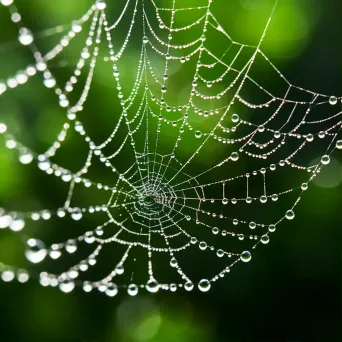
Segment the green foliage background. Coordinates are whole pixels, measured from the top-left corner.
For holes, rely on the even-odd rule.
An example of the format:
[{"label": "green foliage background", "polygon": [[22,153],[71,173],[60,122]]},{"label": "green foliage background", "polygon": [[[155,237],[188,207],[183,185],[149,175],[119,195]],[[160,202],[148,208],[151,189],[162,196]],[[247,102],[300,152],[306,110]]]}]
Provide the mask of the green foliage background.
[{"label": "green foliage background", "polygon": [[[153,296],[142,293],[135,299],[123,294],[111,299],[99,293],[84,294],[80,289],[66,296],[56,289],[39,287],[34,281],[25,285],[0,283],[0,339],[4,341],[140,341],[181,342],[304,341],[338,341],[338,327],[340,323],[340,285],[342,188],[340,183],[342,178],[341,157],[335,154],[335,159],[310,189],[298,207],[296,220],[282,224],[269,245],[256,251],[250,264],[236,267],[229,276],[215,284],[208,294],[193,292],[159,293]],[[342,93],[341,76],[341,29],[342,9],[341,0],[281,0],[263,47],[265,53],[293,83],[318,92],[338,95]],[[6,122],[11,132],[36,150],[43,150],[59,130],[63,122],[63,114],[54,104],[55,98],[41,87],[39,78],[34,80],[0,98],[0,122]],[[42,176],[34,166],[23,166],[18,163],[15,153],[6,149],[1,141],[0,148],[0,205],[11,210],[33,210],[37,208],[59,208],[67,188],[62,186],[59,180]],[[254,45],[258,41],[273,4],[270,0],[214,0],[214,10],[227,31],[238,41]],[[62,24],[67,24],[85,12],[93,1],[87,0],[16,0],[27,26],[35,33]],[[87,114],[94,135],[106,136],[112,121],[111,116],[118,112],[118,104],[114,103],[109,73],[105,69],[96,76],[92,99]],[[16,30],[8,19],[8,12],[0,7],[0,81],[32,61],[31,55],[17,43]],[[22,254],[23,244],[19,239],[0,231],[0,260],[7,264],[26,265]],[[66,227],[52,221],[48,226],[40,223],[30,227],[30,231],[59,238],[70,233]],[[63,162],[76,163],[84,157],[82,144],[76,140],[65,152]],[[122,78],[129,84],[130,65],[139,49],[132,48],[125,60],[125,67],[121,73]],[[44,50],[58,41],[54,34],[48,38],[43,36],[36,43]],[[111,0],[107,10],[115,17],[124,0]],[[73,65],[55,66],[62,78]],[[95,203],[98,195],[92,194]],[[276,87],[269,79],[270,87]]]}]

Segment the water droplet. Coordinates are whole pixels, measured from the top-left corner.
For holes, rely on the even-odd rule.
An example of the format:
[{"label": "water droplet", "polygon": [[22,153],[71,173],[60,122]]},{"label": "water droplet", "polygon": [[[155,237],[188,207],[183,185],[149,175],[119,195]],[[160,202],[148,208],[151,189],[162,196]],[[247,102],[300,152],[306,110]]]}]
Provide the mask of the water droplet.
[{"label": "water droplet", "polygon": [[330,159],[329,155],[324,155],[321,159],[321,163],[324,165],[328,165],[330,163]]},{"label": "water droplet", "polygon": [[82,25],[78,22],[80,21],[73,21],[72,24],[72,30],[76,33],[78,33],[82,31]]},{"label": "water droplet", "polygon": [[336,148],[342,150],[342,140],[338,140],[336,143]]},{"label": "water droplet", "polygon": [[199,247],[201,250],[205,250],[207,247],[207,243],[205,241],[201,241],[203,242],[200,242]]},{"label": "water droplet", "polygon": [[201,138],[202,134],[201,131],[197,130],[195,133],[195,137],[197,138]]},{"label": "water droplet", "polygon": [[49,254],[50,258],[54,260],[58,259],[61,255],[62,254],[60,250],[58,249],[54,249],[52,248],[49,252]]},{"label": "water droplet", "polygon": [[230,158],[232,159],[230,160],[237,161],[239,158],[239,154],[236,152],[234,152],[232,153]]},{"label": "water droplet", "polygon": [[276,230],[276,226],[273,224],[271,224],[268,229],[270,233],[271,232],[274,232]]},{"label": "water droplet", "polygon": [[118,290],[117,285],[113,283],[109,283],[107,286],[106,293],[106,295],[110,297],[114,297],[118,292]]},{"label": "water droplet", "polygon": [[261,237],[261,242],[264,244],[268,244],[270,239],[269,240],[269,236],[266,234]]},{"label": "water droplet", "polygon": [[149,292],[154,293],[158,292],[160,286],[158,282],[154,279],[150,279],[147,284],[146,287],[146,288]]},{"label": "water droplet", "polygon": [[224,251],[222,249],[218,249],[216,253],[218,257],[223,257],[224,255]]},{"label": "water droplet", "polygon": [[256,223],[254,222],[250,222],[249,225],[250,230],[251,229],[255,229],[256,227]]},{"label": "water droplet", "polygon": [[144,36],[143,39],[143,43],[146,44],[150,41],[148,39],[147,36]]},{"label": "water droplet", "polygon": [[116,273],[119,275],[123,274],[124,272],[124,268],[122,264],[118,264],[115,269]]},{"label": "water droplet", "polygon": [[11,282],[15,277],[15,272],[14,274],[13,270],[7,269],[3,271],[1,275],[1,279],[5,282]]},{"label": "water droplet", "polygon": [[13,0],[2,0],[0,1],[2,5],[7,6],[11,5],[13,2]]},{"label": "water droplet", "polygon": [[1,229],[9,227],[11,225],[13,218],[9,215],[2,215],[4,216],[0,216],[0,227]]},{"label": "water droplet", "polygon": [[77,244],[75,240],[68,240],[65,246],[65,248],[68,253],[72,253],[76,252],[77,248]]},{"label": "water droplet", "polygon": [[193,290],[194,286],[192,282],[191,281],[187,281],[184,285],[184,287],[186,291],[190,291]]},{"label": "water droplet", "polygon": [[43,170],[41,171],[46,171],[50,168],[51,164],[50,163],[47,159],[43,158],[40,161],[39,159],[38,165],[39,169]]},{"label": "water droplet", "polygon": [[21,28],[19,32],[19,38],[18,36],[19,42],[23,45],[30,45],[33,41],[33,37],[32,33],[29,29],[25,28]]},{"label": "water droplet", "polygon": [[43,242],[39,240],[35,239],[29,239],[27,242],[27,248],[25,254],[26,258],[32,263],[38,263],[44,260],[47,254],[47,251]]},{"label": "water droplet", "polygon": [[31,152],[27,150],[23,150],[22,152],[21,150],[21,153],[19,157],[19,161],[23,164],[28,164],[32,162],[33,158],[33,156]]},{"label": "water droplet", "polygon": [[225,206],[228,202],[228,199],[227,198],[223,198],[222,201],[222,202]]},{"label": "water droplet", "polygon": [[[260,202],[262,203],[266,203],[267,201],[267,197],[264,195],[260,197]],[[275,200],[273,198],[272,196],[272,200]]]},{"label": "water droplet", "polygon": [[17,273],[17,278],[20,283],[26,283],[29,279],[29,275],[27,271],[25,270],[18,270]]},{"label": "water droplet", "polygon": [[72,219],[73,219],[77,221],[81,219],[83,215],[81,209],[79,208],[73,208],[71,214]]},{"label": "water droplet", "polygon": [[288,210],[286,213],[285,217],[289,220],[290,220],[294,219],[295,215],[294,211],[292,210]]},{"label": "water droplet", "polygon": [[206,292],[210,290],[211,286],[210,281],[206,279],[202,279],[199,283],[198,286],[199,290],[203,292]]},{"label": "water droplet", "polygon": [[308,184],[307,183],[303,183],[301,186],[301,189],[304,191],[308,189]]},{"label": "water droplet", "polygon": [[138,292],[138,288],[137,285],[133,284],[130,284],[128,287],[127,291],[130,296],[136,296]]},{"label": "water droplet", "polygon": [[165,93],[167,90],[166,86],[162,86],[161,91],[163,93]]},{"label": "water droplet", "polygon": [[104,10],[106,8],[106,4],[104,0],[98,0],[96,4],[97,9],[100,10]]},{"label": "water droplet", "polygon": [[335,96],[331,96],[329,99],[329,104],[332,105],[336,105],[338,100],[337,101],[337,97]]},{"label": "water droplet", "polygon": [[92,291],[93,287],[90,283],[86,281],[86,282],[83,283],[83,290],[88,293],[88,292]]},{"label": "water droplet", "polygon": [[212,232],[215,236],[216,235],[219,233],[219,229],[217,227],[213,227]]},{"label": "water droplet", "polygon": [[44,85],[48,88],[53,88],[56,84],[56,80],[54,78],[50,77],[45,79],[44,80]]},{"label": "water droplet", "polygon": [[251,259],[251,253],[249,251],[245,251],[241,253],[240,259],[244,262],[249,262]]},{"label": "water droplet", "polygon": [[59,285],[60,290],[65,293],[70,293],[75,287],[75,283],[71,280],[67,279],[67,280],[62,281]]},{"label": "water droplet", "polygon": [[12,221],[9,227],[10,227],[11,230],[17,232],[17,231],[21,231],[24,227],[25,226],[25,222],[21,215],[16,215],[16,216]]},{"label": "water droplet", "polygon": [[177,267],[178,264],[176,259],[174,258],[173,257],[170,261],[171,268],[172,267]]},{"label": "water droplet", "polygon": [[238,114],[233,114],[231,118],[232,122],[237,123],[239,120],[240,119]]},{"label": "water droplet", "polygon": [[274,138],[279,139],[281,137],[281,133],[279,131],[275,131],[274,134]]}]

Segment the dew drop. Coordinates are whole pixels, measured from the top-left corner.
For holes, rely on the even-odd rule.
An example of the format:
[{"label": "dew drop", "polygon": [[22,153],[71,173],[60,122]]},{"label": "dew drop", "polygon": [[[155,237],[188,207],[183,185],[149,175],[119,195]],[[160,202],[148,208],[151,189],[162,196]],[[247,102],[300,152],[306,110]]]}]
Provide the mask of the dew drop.
[{"label": "dew drop", "polygon": [[26,150],[23,150],[20,155],[19,157],[19,161],[23,164],[25,165],[31,163],[33,159],[33,155],[30,151]]},{"label": "dew drop", "polygon": [[160,286],[158,282],[154,279],[150,279],[147,283],[146,288],[150,293],[154,293],[158,292]]},{"label": "dew drop", "polygon": [[237,152],[233,152],[231,155],[231,160],[236,161],[239,159],[239,154]]},{"label": "dew drop", "polygon": [[21,215],[17,215],[12,221],[9,227],[10,227],[11,230],[17,232],[17,231],[21,231],[24,227],[25,226],[25,222]]},{"label": "dew drop", "polygon": [[304,192],[306,190],[308,189],[308,184],[306,183],[302,183],[301,188]]},{"label": "dew drop", "polygon": [[178,264],[176,259],[174,258],[173,257],[170,261],[171,268],[172,267],[177,267]]},{"label": "dew drop", "polygon": [[197,130],[195,133],[195,137],[197,138],[201,138],[202,134],[201,131]]},{"label": "dew drop", "polygon": [[184,286],[185,290],[188,291],[192,291],[194,287],[193,283],[189,281],[185,283]]},{"label": "dew drop", "polygon": [[264,244],[268,244],[270,239],[269,240],[269,236],[266,234],[267,235],[263,235],[261,238],[261,242]]},{"label": "dew drop", "polygon": [[107,296],[112,297],[113,297],[118,293],[118,289],[116,284],[112,283],[109,283],[107,286],[106,292],[105,292]]},{"label": "dew drop", "polygon": [[73,21],[72,24],[72,30],[76,33],[78,33],[82,31],[82,25],[78,22],[80,21]]},{"label": "dew drop", "polygon": [[251,259],[251,253],[249,251],[245,251],[241,253],[240,259],[244,262],[249,262]]},{"label": "dew drop", "polygon": [[285,217],[289,220],[290,220],[294,219],[295,215],[294,211],[292,210],[288,210],[286,213]]},{"label": "dew drop", "polygon": [[336,148],[340,150],[342,150],[342,140],[338,140],[336,143]]},{"label": "dew drop", "polygon": [[75,287],[75,283],[71,280],[67,279],[67,280],[62,281],[59,285],[60,290],[65,293],[70,293]]},{"label": "dew drop", "polygon": [[44,83],[45,87],[49,88],[53,88],[56,84],[56,80],[54,78],[50,77],[45,79],[44,78]]},{"label": "dew drop", "polygon": [[122,264],[118,264],[115,269],[115,272],[119,275],[123,274],[124,272],[124,268]]},{"label": "dew drop", "polygon": [[199,247],[201,250],[205,250],[207,247],[207,243],[205,241],[201,241],[203,242],[200,242]]},{"label": "dew drop", "polygon": [[83,215],[81,209],[79,208],[73,208],[71,214],[71,216],[73,220],[77,221],[81,219]]},{"label": "dew drop", "polygon": [[216,253],[218,257],[223,257],[224,255],[224,251],[222,249],[218,249]]},{"label": "dew drop", "polygon": [[26,283],[29,279],[29,275],[27,271],[25,270],[18,270],[17,273],[17,278],[20,283]]},{"label": "dew drop", "polygon": [[231,118],[232,122],[237,123],[239,120],[240,119],[238,114],[233,114]]},{"label": "dew drop", "polygon": [[98,0],[96,4],[97,9],[100,10],[104,10],[106,8],[106,4],[104,0]]},{"label": "dew drop", "polygon": [[148,39],[147,36],[144,36],[143,39],[143,43],[146,44],[150,41]]},{"label": "dew drop", "polygon": [[29,239],[27,242],[27,248],[25,252],[25,255],[28,260],[32,263],[39,263],[44,260],[47,254],[47,251],[43,242],[39,240],[35,239]]},{"label": "dew drop", "polygon": [[2,5],[7,6],[11,5],[13,2],[13,0],[2,0],[0,1]]},{"label": "dew drop", "polygon": [[219,229],[217,227],[213,227],[212,232],[215,236],[216,235],[219,233]]},{"label": "dew drop", "polygon": [[338,100],[337,101],[337,97],[335,96],[331,96],[329,99],[329,104],[332,105],[336,105]]},{"label": "dew drop", "polygon": [[130,296],[136,296],[138,292],[138,288],[137,285],[133,284],[130,284],[128,287],[127,291]]},{"label": "dew drop", "polygon": [[50,162],[46,159],[45,158],[41,160],[39,160],[38,165],[39,169],[41,169],[43,171],[47,171],[50,167],[51,166]]},{"label": "dew drop", "polygon": [[199,283],[198,286],[199,290],[203,292],[206,292],[210,290],[211,286],[210,281],[206,279],[202,279]]},{"label": "dew drop", "polygon": [[271,224],[268,228],[269,232],[274,232],[276,230],[276,226],[273,224]]},{"label": "dew drop", "polygon": [[33,37],[32,33],[29,29],[25,28],[21,28],[19,32],[19,38],[18,36],[19,42],[23,45],[30,45],[33,41]]},{"label": "dew drop", "polygon": [[328,165],[330,163],[330,159],[329,155],[324,155],[321,159],[321,163],[324,165]]},{"label": "dew drop", "polygon": [[256,223],[254,222],[250,222],[249,225],[250,230],[251,229],[255,229],[256,227]]},{"label": "dew drop", "polygon": [[77,248],[77,244],[75,240],[68,240],[66,243],[65,248],[67,252],[71,254],[75,252],[76,252]]}]

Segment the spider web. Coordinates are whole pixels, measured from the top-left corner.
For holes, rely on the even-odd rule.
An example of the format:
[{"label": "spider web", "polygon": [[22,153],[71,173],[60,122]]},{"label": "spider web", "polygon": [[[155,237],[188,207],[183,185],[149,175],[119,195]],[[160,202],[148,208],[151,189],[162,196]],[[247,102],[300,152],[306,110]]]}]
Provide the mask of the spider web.
[{"label": "spider web", "polygon": [[[38,153],[9,133],[5,123],[0,124],[6,147],[16,153],[21,164],[35,164],[41,172],[51,176],[51,180],[69,186],[60,208],[26,212],[0,210],[0,228],[6,228],[24,237],[26,246],[25,256],[33,264],[46,263],[48,268],[69,255],[70,265],[59,272],[25,270],[1,264],[1,280],[25,282],[31,277],[38,280],[42,286],[57,286],[64,292],[70,292],[79,285],[87,292],[96,289],[114,297],[120,289],[126,289],[130,295],[136,295],[141,287],[153,292],[183,288],[189,292],[196,287],[207,292],[214,282],[225,276],[238,263],[249,262],[256,247],[267,243],[282,221],[294,219],[296,206],[314,178],[329,161],[331,153],[342,146],[338,136],[341,128],[341,111],[335,108],[342,98],[316,93],[291,84],[262,51],[262,44],[276,9],[276,2],[258,44],[254,46],[238,43],[226,31],[212,12],[212,1],[169,1],[169,7],[157,0],[126,0],[113,23],[103,0],[97,0],[82,17],[68,25],[44,31],[46,37],[61,35],[60,41],[45,53],[38,50],[37,37],[24,23],[13,0],[1,0],[2,10],[9,10],[9,16],[18,29],[18,41],[32,53],[34,63],[0,83],[0,99],[34,78],[40,77],[45,87],[56,95],[57,103],[66,115],[65,122],[50,147]],[[87,101],[92,95],[93,78],[101,67],[112,74],[113,100],[121,109],[111,115],[113,129],[107,138],[97,137],[93,129],[97,115],[86,110]],[[68,226],[66,239],[48,243],[26,233],[27,227],[37,221],[59,221],[59,225]],[[58,156],[67,153],[68,160],[76,157],[62,148],[80,138],[87,151],[82,166],[75,170],[57,162]],[[80,57],[68,64],[73,73],[61,76],[51,70],[60,58],[68,59],[69,48],[80,35],[84,41],[77,49]],[[110,270],[99,276],[94,269],[103,263]],[[277,85],[272,90],[265,87],[265,75]],[[133,52],[136,59],[127,67],[124,62]],[[204,279],[197,279],[194,270],[202,269]],[[82,203],[89,199],[90,204],[83,206],[76,204],[82,196]],[[95,215],[101,222],[86,230],[94,221]],[[286,177],[290,171],[293,175],[290,185]],[[314,158],[320,157],[314,165],[308,163]],[[115,255],[106,254],[114,250]]]}]

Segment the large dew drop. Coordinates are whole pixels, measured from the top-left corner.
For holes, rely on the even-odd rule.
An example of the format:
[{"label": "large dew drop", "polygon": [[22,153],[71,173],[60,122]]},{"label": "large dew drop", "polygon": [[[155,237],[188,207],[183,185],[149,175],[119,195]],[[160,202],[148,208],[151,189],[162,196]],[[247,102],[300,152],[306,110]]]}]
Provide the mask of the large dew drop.
[{"label": "large dew drop", "polygon": [[19,38],[18,36],[19,42],[23,45],[30,45],[33,41],[33,37],[32,33],[29,29],[25,28],[21,28],[19,32]]},{"label": "large dew drop", "polygon": [[103,0],[98,0],[96,4],[97,9],[100,10],[104,10],[106,7],[106,2]]},{"label": "large dew drop", "polygon": [[10,229],[15,232],[20,231],[24,228],[25,224],[25,222],[23,218],[19,215],[17,215],[12,221],[10,225]]},{"label": "large dew drop", "polygon": [[75,240],[68,240],[65,246],[66,251],[69,253],[74,253],[77,249],[77,245]]},{"label": "large dew drop", "polygon": [[27,248],[25,254],[26,258],[32,263],[39,263],[44,260],[47,254],[47,251],[43,242],[39,240],[35,239],[29,239],[27,242]]},{"label": "large dew drop", "polygon": [[106,292],[105,292],[107,296],[112,297],[113,297],[118,293],[118,289],[116,284],[112,283],[108,284],[107,287]]},{"label": "large dew drop", "polygon": [[293,210],[288,210],[286,213],[285,217],[289,220],[293,220],[295,216],[295,214]]},{"label": "large dew drop", "polygon": [[160,286],[158,282],[154,279],[150,279],[147,284],[146,287],[146,288],[149,292],[154,293],[158,292]]},{"label": "large dew drop", "polygon": [[73,208],[71,214],[71,216],[73,220],[77,221],[81,219],[83,215],[82,216],[82,212],[80,208]]},{"label": "large dew drop", "polygon": [[329,155],[324,155],[321,159],[322,164],[324,165],[328,165],[330,163],[330,159]]},{"label": "large dew drop", "polygon": [[240,257],[241,261],[245,262],[249,262],[251,259],[251,253],[249,251],[245,251],[243,252],[242,252]]},{"label": "large dew drop", "polygon": [[75,283],[73,281],[69,280],[65,280],[59,284],[59,287],[62,292],[66,293],[70,293],[74,288],[75,287]]},{"label": "large dew drop", "polygon": [[203,292],[206,292],[210,290],[211,286],[210,281],[206,279],[202,279],[199,283],[198,286],[199,290]]},{"label": "large dew drop", "polygon": [[138,288],[137,285],[133,284],[130,284],[128,287],[127,291],[130,296],[136,296],[138,292]]}]

